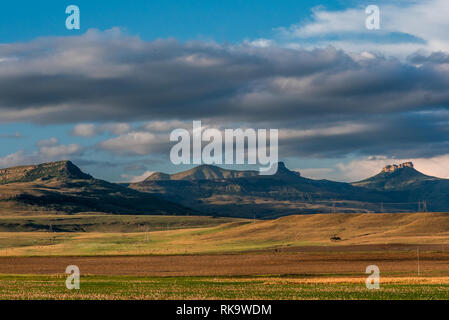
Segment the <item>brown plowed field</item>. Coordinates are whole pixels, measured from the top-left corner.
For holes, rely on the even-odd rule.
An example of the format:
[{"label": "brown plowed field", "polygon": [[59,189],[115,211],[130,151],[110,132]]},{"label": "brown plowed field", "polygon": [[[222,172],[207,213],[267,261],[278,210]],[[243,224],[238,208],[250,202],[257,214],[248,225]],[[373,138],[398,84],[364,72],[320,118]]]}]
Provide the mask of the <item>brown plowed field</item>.
[{"label": "brown plowed field", "polygon": [[[287,248],[275,251],[272,250],[237,254],[195,255],[151,256],[108,256],[86,257],[0,257],[0,274],[64,274],[66,266],[74,264],[80,268],[81,274],[100,275],[136,275],[159,276],[224,276],[257,275],[356,274],[364,273],[367,266],[373,264],[378,266],[381,272],[400,275],[417,275],[418,269],[418,258],[417,245],[365,245],[359,246],[306,247]],[[437,276],[449,273],[449,250],[441,245],[424,245],[419,247],[419,266],[421,275],[427,274]]]}]

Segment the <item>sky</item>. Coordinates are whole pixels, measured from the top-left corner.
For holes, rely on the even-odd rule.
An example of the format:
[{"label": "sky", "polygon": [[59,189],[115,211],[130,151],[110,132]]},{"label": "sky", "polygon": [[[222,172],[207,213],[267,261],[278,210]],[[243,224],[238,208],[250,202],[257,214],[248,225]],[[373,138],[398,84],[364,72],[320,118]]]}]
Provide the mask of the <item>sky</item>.
[{"label": "sky", "polygon": [[[139,181],[155,171],[176,172],[187,169],[193,165],[174,165],[169,160],[170,132],[177,128],[192,129],[192,120],[201,120],[206,128],[279,128],[279,158],[291,169],[299,170],[304,176],[354,182],[376,173],[386,164],[413,161],[417,169],[427,174],[449,178],[449,32],[449,2],[443,0],[399,1],[286,1],[250,0],[166,1],[19,1],[2,4],[0,18],[0,167],[4,167],[68,159],[96,177],[112,181]],[[380,29],[371,30],[365,27],[367,5],[377,5],[380,10]],[[80,30],[66,29],[67,5],[77,5],[80,10]],[[232,168],[248,169],[253,167],[244,165]]]}]

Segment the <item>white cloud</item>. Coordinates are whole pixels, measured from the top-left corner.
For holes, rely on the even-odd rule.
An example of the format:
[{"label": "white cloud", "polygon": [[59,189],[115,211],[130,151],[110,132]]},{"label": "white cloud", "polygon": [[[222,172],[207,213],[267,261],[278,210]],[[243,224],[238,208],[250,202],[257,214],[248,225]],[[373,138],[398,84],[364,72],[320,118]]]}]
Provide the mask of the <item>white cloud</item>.
[{"label": "white cloud", "polygon": [[[107,140],[100,143],[100,147],[111,152],[118,154],[128,154],[145,155],[155,150],[154,147],[164,142],[164,139],[152,133],[139,131],[134,131],[121,135],[118,137]],[[165,138],[166,144],[168,144],[168,138],[166,135]]]},{"label": "white cloud", "polygon": [[[137,176],[132,176],[130,182],[136,183],[134,182],[140,182],[144,180],[148,177],[152,175],[155,172],[153,171],[146,171],[142,174]],[[126,175],[122,175],[123,178],[130,178],[130,176]]]},{"label": "white cloud", "polygon": [[80,145],[76,144],[71,144],[69,145],[60,145],[46,146],[42,146],[39,150],[39,152],[43,157],[52,159],[55,158],[64,158],[79,154],[81,153],[83,148]]},{"label": "white cloud", "polygon": [[223,65],[225,61],[223,59],[207,57],[207,56],[199,54],[193,54],[186,56],[180,57],[176,60],[178,61],[195,67],[213,67]]},{"label": "white cloud", "polygon": [[95,126],[94,124],[78,124],[76,125],[75,125],[72,131],[72,134],[76,136],[85,137],[92,137],[98,134]]},{"label": "white cloud", "polygon": [[302,176],[314,179],[329,179],[329,174],[334,172],[335,170],[332,168],[306,168],[304,169],[298,169],[292,170],[299,172]]},{"label": "white cloud", "polygon": [[323,7],[319,7],[312,10],[312,22],[305,24],[299,24],[293,25],[288,29],[281,28],[280,31],[286,35],[292,37],[301,38],[305,38],[321,36],[333,33],[362,32],[365,31],[365,13],[363,8],[355,9],[347,9],[343,11],[326,11]]},{"label": "white cloud", "polygon": [[[293,25],[288,28],[279,28],[280,34],[293,42],[289,45],[295,45],[294,38],[304,47],[332,45],[347,51],[358,52],[369,51],[389,55],[398,56],[402,58],[421,49],[428,52],[443,51],[449,51],[449,20],[447,16],[449,9],[449,2],[445,0],[431,0],[427,1],[411,1],[405,4],[401,3],[380,5],[380,30],[367,30],[365,26],[365,20],[367,16],[365,12],[365,7],[351,8],[340,11],[328,11],[322,7],[316,8],[312,11],[312,21]],[[388,37],[394,35],[403,34],[402,39]],[[344,40],[346,35],[349,40]]]},{"label": "white cloud", "polygon": [[39,148],[37,152],[27,153],[23,150],[18,151],[0,158],[0,167],[3,168],[24,165],[28,165],[46,162],[71,159],[71,157],[79,155],[83,152],[83,147],[77,144],[61,145],[56,138],[53,137],[46,140],[40,140],[37,144]]},{"label": "white cloud", "polygon": [[51,137],[51,138],[38,141],[37,144],[37,146],[41,147],[48,146],[53,146],[58,144],[59,142],[57,138],[53,137]]},{"label": "white cloud", "polygon": [[332,136],[350,134],[355,134],[363,132],[371,128],[371,126],[364,124],[345,123],[340,125],[323,128],[298,130],[300,129],[281,129],[279,133],[279,139],[294,139],[310,137],[319,137]]},{"label": "white cloud", "polygon": [[0,158],[0,168],[5,168],[24,164],[24,159],[25,161],[26,156],[23,150],[16,152]]},{"label": "white cloud", "polygon": [[244,43],[251,46],[262,48],[264,48],[272,46],[276,44],[274,40],[266,39],[264,39],[260,38],[262,39],[258,39],[251,41],[245,41]]},{"label": "white cloud", "polygon": [[108,131],[114,134],[119,135],[128,132],[131,128],[131,126],[127,123],[109,123],[111,124],[106,124],[101,127],[101,130],[104,131]]},{"label": "white cloud", "polygon": [[83,137],[91,137],[102,134],[106,132],[109,132],[113,134],[118,135],[128,132],[131,128],[130,124],[126,123],[110,123],[101,125],[89,124],[79,124],[75,125],[71,132],[72,135]]},{"label": "white cloud", "polygon": [[145,129],[154,132],[169,132],[173,130],[178,128],[182,128],[186,129],[192,126],[192,122],[191,121],[183,122],[185,121],[173,120],[169,120],[167,121],[153,121],[149,122],[145,125]]}]

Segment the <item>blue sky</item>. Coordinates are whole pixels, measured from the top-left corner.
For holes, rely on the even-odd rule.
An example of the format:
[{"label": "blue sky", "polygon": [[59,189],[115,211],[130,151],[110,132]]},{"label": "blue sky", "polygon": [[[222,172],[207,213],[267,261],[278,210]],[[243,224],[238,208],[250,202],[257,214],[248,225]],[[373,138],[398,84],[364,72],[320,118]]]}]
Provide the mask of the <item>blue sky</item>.
[{"label": "blue sky", "polygon": [[[335,1],[285,0],[281,1],[261,0],[229,0],[225,1],[213,0],[171,0],[149,1],[144,0],[122,1],[95,1],[83,0],[71,1],[48,0],[44,1],[12,1],[3,3],[0,13],[0,38],[2,42],[26,41],[41,36],[63,36],[81,34],[91,27],[103,30],[118,26],[126,28],[129,33],[141,36],[145,40],[173,37],[182,40],[204,39],[222,42],[238,42],[248,38],[272,37],[272,29],[293,24],[310,16],[310,8],[320,5],[324,5],[329,9],[341,9],[345,6],[357,3],[356,1]],[[65,27],[65,8],[71,4],[79,5],[82,16],[81,31],[68,31]]]},{"label": "blue sky", "polygon": [[[174,166],[167,160],[168,129],[178,126],[189,128],[192,120],[202,120],[206,125],[222,128],[232,127],[279,128],[282,136],[280,157],[290,167],[312,177],[351,181],[371,175],[387,163],[412,160],[426,173],[449,178],[449,134],[445,127],[449,123],[447,90],[449,55],[448,23],[449,4],[442,0],[402,1],[272,1],[266,0],[140,1],[23,1],[3,3],[0,17],[0,167],[71,158],[84,170],[98,177],[115,181],[126,181],[141,178],[153,171],[174,172],[189,168]],[[364,28],[365,8],[369,3],[379,5],[381,12],[381,29],[374,32]],[[72,4],[79,6],[81,13],[81,30],[67,30],[65,8]]]}]

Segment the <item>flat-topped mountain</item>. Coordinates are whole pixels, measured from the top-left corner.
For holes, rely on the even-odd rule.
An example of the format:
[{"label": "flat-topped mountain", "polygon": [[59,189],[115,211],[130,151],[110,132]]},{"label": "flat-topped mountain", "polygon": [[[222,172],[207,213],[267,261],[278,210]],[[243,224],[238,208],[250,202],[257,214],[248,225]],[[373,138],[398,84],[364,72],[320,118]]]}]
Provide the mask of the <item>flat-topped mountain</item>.
[{"label": "flat-topped mountain", "polygon": [[439,181],[446,180],[426,175],[414,169],[413,162],[406,162],[398,165],[394,164],[385,166],[381,171],[381,172],[374,176],[361,181],[352,183],[353,185],[372,189],[383,190],[400,190],[409,189],[419,183],[426,181]]},{"label": "flat-topped mountain", "polygon": [[13,168],[0,169],[0,184],[4,184],[18,182],[28,182],[40,180],[59,179],[94,179],[91,175],[83,173],[81,170],[70,161],[60,161],[56,162],[46,163],[35,165],[11,167]]},{"label": "flat-topped mountain", "polygon": [[99,212],[129,214],[185,214],[191,210],[157,196],[133,190],[121,185],[93,178],[92,176],[83,172],[69,160],[56,162],[0,169],[0,214],[9,214],[13,213],[34,214],[41,212],[70,213],[83,212]]},{"label": "flat-topped mountain", "polygon": [[414,168],[414,166],[412,162],[407,162],[397,165],[396,164],[390,165],[385,166],[382,170],[382,172],[394,172],[401,169],[406,168]]},{"label": "flat-topped mountain", "polygon": [[427,210],[432,211],[449,211],[449,180],[426,175],[416,170],[411,162],[407,162],[397,165],[390,165],[383,168],[381,172],[374,176],[364,180],[352,183],[353,185],[373,190],[381,191],[390,193],[395,192],[399,194],[397,198],[399,202],[405,202],[416,203],[425,201]]}]

